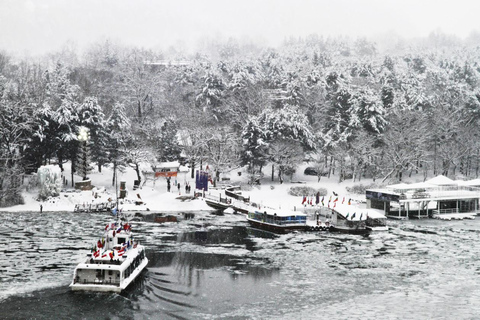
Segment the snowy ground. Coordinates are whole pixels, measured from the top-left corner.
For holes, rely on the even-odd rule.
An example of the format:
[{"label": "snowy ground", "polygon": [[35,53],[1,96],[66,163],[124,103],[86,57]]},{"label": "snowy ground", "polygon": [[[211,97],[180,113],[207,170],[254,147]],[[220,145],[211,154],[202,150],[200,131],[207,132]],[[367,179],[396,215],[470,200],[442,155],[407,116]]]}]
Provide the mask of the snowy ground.
[{"label": "snowy ground", "polygon": [[[319,183],[317,177],[302,174],[307,164],[298,168],[291,182],[287,179],[282,185],[277,181],[272,182],[270,176],[266,174],[260,185],[251,187],[241,192],[246,196],[250,196],[251,201],[261,205],[288,210],[298,209],[302,207],[303,196],[292,196],[288,194],[289,189],[296,186],[307,186],[315,189],[322,188],[327,189],[328,194],[325,198],[325,206],[330,198],[334,191],[340,197],[336,205],[340,206],[344,196],[347,200],[351,198],[362,203],[365,199],[364,194],[350,194],[346,191],[346,187],[350,187],[354,185],[351,179],[338,184],[338,176],[330,178],[322,177]],[[133,185],[136,175],[133,169],[127,168],[126,173],[119,173],[119,181],[126,181],[128,193],[127,199],[134,201],[141,199],[146,205],[136,207],[135,210],[148,209],[155,212],[206,210],[211,210],[203,200],[189,200],[183,201],[176,198],[186,195],[184,186],[187,182],[193,187],[189,195],[193,195],[195,180],[190,178],[190,173],[180,173],[176,180],[172,177],[172,185],[171,192],[167,192],[167,184],[165,178],[160,177],[155,182],[149,181],[138,190],[133,191]],[[24,192],[25,204],[6,208],[0,208],[0,211],[39,211],[42,204],[43,211],[73,211],[76,204],[85,205],[90,203],[105,202],[109,199],[115,199],[115,189],[112,185],[112,168],[104,167],[101,172],[90,172],[89,177],[95,187],[92,191],[79,192],[68,186],[63,187],[66,192],[62,192],[59,197],[53,198],[43,202],[36,201],[38,190],[34,189]],[[246,178],[245,171],[240,175],[235,171],[223,176],[231,180],[225,181],[233,185],[240,184],[245,184]],[[373,182],[370,180],[363,180],[355,184],[369,185]],[[68,179],[70,176],[69,165],[66,165],[64,174]],[[208,193],[217,194],[216,190],[210,189]],[[175,182],[180,183],[181,188],[174,187]],[[80,177],[76,176],[75,181],[81,181]]]}]

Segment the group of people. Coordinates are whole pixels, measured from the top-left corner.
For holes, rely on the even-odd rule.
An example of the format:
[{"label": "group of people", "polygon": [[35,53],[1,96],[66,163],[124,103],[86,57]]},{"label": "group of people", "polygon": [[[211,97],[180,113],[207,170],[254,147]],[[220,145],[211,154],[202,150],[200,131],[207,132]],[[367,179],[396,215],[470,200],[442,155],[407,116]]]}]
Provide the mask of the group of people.
[{"label": "group of people", "polygon": [[[171,190],[171,179],[169,176],[167,179],[167,192],[170,192]],[[191,189],[189,182],[188,181],[185,185],[185,193],[190,193]],[[181,189],[181,184],[179,182],[175,181],[175,186],[176,184],[179,194]]]}]

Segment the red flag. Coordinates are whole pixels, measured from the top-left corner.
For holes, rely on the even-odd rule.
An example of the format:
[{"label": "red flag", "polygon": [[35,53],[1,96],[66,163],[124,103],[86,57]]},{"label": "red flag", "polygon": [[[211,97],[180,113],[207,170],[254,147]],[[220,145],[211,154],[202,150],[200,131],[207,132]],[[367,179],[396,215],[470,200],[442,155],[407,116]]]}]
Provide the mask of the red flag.
[{"label": "red flag", "polygon": [[335,197],[337,198],[333,201],[336,202],[338,201],[338,197]]},{"label": "red flag", "polygon": [[345,198],[346,197],[343,197],[342,204],[344,204]]},{"label": "red flag", "polygon": [[302,205],[306,202],[307,198],[306,200],[306,196],[303,197]]},{"label": "red flag", "polygon": [[114,255],[113,251],[112,250],[109,254],[110,258],[113,259]]}]

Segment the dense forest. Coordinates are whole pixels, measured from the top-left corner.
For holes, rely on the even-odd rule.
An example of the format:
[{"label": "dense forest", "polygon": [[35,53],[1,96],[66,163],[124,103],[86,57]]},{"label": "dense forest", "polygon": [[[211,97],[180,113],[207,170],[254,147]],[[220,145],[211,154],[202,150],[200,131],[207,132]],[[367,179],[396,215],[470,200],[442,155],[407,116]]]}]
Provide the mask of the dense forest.
[{"label": "dense forest", "polygon": [[41,57],[19,58],[0,51],[0,206],[21,202],[22,175],[33,173],[43,164],[56,163],[62,168],[68,162],[74,172],[81,170],[77,164],[80,152],[79,129],[85,126],[89,131],[88,145],[91,163],[99,169],[108,164],[121,169],[128,165],[136,169],[140,180],[139,163],[183,160],[193,168],[208,164],[219,175],[242,166],[248,166],[252,181],[265,173],[280,181],[293,173],[301,161],[309,161],[321,175],[337,174],[340,180],[368,178],[401,182],[402,176],[416,174],[476,178],[480,172],[480,36],[474,35],[463,41],[437,32],[424,39],[397,42],[380,50],[377,44],[364,38],[352,39],[345,38],[333,39],[312,35],[305,38],[286,39],[278,48],[266,48],[256,44],[235,39],[206,41],[194,54],[171,48],[163,52],[121,45],[108,40],[93,44],[81,54],[69,48]]}]

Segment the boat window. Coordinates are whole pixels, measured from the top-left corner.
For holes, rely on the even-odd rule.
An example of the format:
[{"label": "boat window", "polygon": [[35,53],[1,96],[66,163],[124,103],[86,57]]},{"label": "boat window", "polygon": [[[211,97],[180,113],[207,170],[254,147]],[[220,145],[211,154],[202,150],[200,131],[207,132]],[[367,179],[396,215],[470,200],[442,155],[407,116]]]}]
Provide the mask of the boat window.
[{"label": "boat window", "polygon": [[126,238],[120,237],[118,237],[118,244],[122,244],[126,242]]}]

